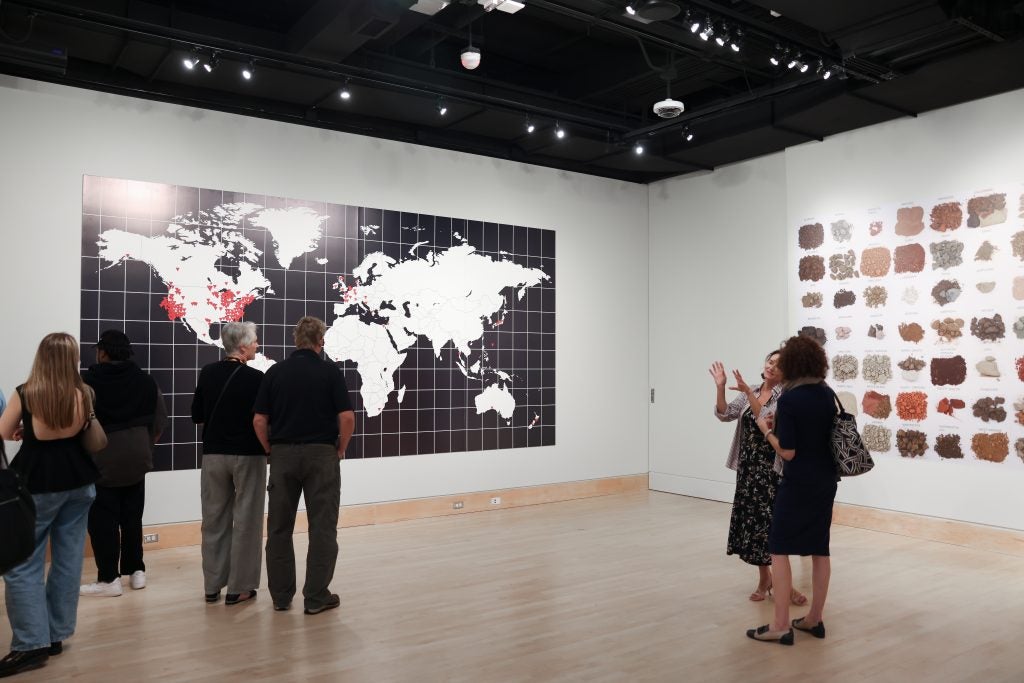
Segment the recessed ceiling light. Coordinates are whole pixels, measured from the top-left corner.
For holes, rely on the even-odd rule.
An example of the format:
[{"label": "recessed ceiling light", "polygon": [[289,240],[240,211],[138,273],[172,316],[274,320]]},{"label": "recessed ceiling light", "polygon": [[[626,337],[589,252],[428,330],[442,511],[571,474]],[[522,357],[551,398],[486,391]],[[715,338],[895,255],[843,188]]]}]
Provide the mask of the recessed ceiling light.
[{"label": "recessed ceiling light", "polygon": [[254,61],[250,60],[246,66],[244,66],[241,72],[243,79],[248,81],[252,79],[254,75],[255,71]]},{"label": "recessed ceiling light", "polygon": [[634,147],[634,151],[636,155],[642,155],[644,152],[644,147],[641,142],[637,142]]}]

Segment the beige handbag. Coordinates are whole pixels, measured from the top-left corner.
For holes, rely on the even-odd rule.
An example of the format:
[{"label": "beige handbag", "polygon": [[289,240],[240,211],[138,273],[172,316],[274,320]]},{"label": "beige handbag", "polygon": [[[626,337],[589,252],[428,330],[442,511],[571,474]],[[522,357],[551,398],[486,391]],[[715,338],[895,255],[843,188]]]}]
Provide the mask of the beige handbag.
[{"label": "beige handbag", "polygon": [[95,394],[89,386],[89,405],[90,409],[88,418],[79,435],[79,439],[82,446],[89,454],[93,455],[101,451],[107,446],[108,440],[104,429],[96,417],[95,413],[92,409],[95,399]]}]

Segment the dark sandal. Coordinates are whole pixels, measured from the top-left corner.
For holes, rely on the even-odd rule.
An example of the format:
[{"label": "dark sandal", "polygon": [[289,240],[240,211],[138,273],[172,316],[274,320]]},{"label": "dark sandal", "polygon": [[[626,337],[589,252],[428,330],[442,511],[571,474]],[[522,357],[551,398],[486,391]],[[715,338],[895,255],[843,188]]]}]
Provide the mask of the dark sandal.
[{"label": "dark sandal", "polygon": [[205,593],[205,602],[210,603],[215,603],[219,601],[220,597],[220,591],[213,593]]},{"label": "dark sandal", "polygon": [[794,645],[794,637],[793,630],[790,629],[785,632],[772,632],[769,625],[767,624],[754,629],[747,630],[746,635],[752,639],[764,642],[776,642],[782,645]]},{"label": "dark sandal", "polygon": [[255,599],[257,594],[256,589],[239,594],[227,594],[225,598],[225,605],[233,605]]},{"label": "dark sandal", "polygon": [[815,626],[809,627],[805,624],[805,618],[801,617],[793,620],[792,623],[793,628],[809,633],[815,637],[820,639],[824,639],[826,635],[825,629],[823,621],[818,622]]}]

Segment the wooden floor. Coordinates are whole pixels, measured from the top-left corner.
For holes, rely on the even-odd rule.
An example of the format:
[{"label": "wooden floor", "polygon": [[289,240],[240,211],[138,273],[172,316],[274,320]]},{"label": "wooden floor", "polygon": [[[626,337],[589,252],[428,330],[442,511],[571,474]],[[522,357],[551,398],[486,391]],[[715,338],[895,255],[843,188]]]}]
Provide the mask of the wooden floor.
[{"label": "wooden floor", "polygon": [[[832,528],[833,582],[825,618],[829,637],[822,642],[800,632],[793,648],[750,641],[743,631],[769,621],[771,604],[747,601],[757,572],[723,553],[730,509],[727,505],[661,493],[646,492],[515,509],[341,530],[341,555],[334,584],[343,608],[316,616],[274,612],[265,590],[256,602],[232,607],[204,605],[198,547],[147,553],[149,587],[117,598],[82,599],[77,634],[46,668],[11,679],[19,681],[229,681],[276,680],[385,682],[390,681],[835,681],[1024,682],[1024,559],[846,527]],[[809,561],[794,563],[798,586],[809,589]],[[1,620],[0,643],[10,637],[7,620]],[[306,536],[297,536],[297,548],[304,554]]]}]

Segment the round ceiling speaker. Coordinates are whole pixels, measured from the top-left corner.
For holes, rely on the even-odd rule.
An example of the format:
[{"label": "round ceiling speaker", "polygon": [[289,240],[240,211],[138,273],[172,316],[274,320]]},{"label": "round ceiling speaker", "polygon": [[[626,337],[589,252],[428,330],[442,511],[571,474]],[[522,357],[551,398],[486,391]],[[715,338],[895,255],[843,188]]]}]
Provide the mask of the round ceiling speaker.
[{"label": "round ceiling speaker", "polygon": [[637,7],[637,16],[648,21],[664,21],[669,20],[677,16],[681,10],[677,4],[668,0],[648,0]]}]

